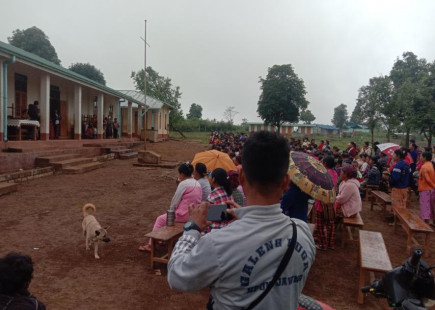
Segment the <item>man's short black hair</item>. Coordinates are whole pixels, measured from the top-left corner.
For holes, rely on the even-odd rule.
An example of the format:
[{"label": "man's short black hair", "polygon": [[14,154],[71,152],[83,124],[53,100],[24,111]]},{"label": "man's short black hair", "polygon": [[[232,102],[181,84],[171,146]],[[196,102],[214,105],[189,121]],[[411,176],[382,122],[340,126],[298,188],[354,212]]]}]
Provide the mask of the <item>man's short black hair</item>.
[{"label": "man's short black hair", "polygon": [[289,156],[290,150],[286,139],[280,135],[274,132],[261,131],[253,134],[246,140],[242,154],[243,170],[246,176],[248,183],[257,187],[258,191],[263,194],[267,193],[271,188],[280,186],[286,173],[287,173],[289,165]]},{"label": "man's short black hair", "polygon": [[30,256],[26,255],[22,255],[17,253],[9,253],[4,257],[0,258],[0,294],[13,295],[23,289],[27,287],[31,280],[33,275],[33,262]]}]

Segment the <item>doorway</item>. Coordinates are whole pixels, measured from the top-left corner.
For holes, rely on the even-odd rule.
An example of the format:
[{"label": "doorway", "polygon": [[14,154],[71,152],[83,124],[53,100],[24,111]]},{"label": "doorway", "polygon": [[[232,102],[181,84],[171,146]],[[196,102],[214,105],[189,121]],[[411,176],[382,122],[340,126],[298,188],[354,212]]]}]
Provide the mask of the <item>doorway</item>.
[{"label": "doorway", "polygon": [[51,85],[50,88],[50,136],[49,134],[51,140],[55,138],[55,132],[54,128],[55,124],[54,125],[55,120],[55,116],[56,110],[59,114],[60,112],[60,90],[58,86]]}]

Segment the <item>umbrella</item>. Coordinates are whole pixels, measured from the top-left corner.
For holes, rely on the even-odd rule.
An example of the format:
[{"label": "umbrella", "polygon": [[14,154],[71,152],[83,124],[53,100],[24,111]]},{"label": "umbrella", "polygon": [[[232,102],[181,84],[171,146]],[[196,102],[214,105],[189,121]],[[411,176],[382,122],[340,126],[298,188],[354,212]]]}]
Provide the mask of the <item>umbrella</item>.
[{"label": "umbrella", "polygon": [[[400,148],[400,146],[396,144],[392,143],[384,143],[382,144],[378,144],[377,146],[381,152],[387,155],[390,159],[393,157],[394,153],[395,150]],[[406,159],[410,164],[411,162],[412,164],[413,160],[410,154],[408,152]]]},{"label": "umbrella", "polygon": [[192,162],[193,167],[196,163],[200,162],[206,165],[208,171],[212,171],[217,168],[222,168],[227,171],[230,170],[237,170],[237,168],[228,154],[215,150],[207,151],[196,153]]},{"label": "umbrella", "polygon": [[302,152],[290,152],[290,163],[288,171],[291,181],[298,186],[301,190],[309,195],[313,198],[327,203],[334,203],[336,195],[333,181],[327,170],[319,160]]}]

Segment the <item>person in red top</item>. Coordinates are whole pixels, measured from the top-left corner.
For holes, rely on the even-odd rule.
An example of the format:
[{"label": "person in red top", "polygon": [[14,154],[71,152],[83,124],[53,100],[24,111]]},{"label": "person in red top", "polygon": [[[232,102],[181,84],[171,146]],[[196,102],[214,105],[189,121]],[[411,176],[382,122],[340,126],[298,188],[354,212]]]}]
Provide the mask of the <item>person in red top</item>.
[{"label": "person in red top", "polygon": [[324,140],[322,140],[321,139],[320,144],[318,147],[318,151],[321,152],[322,152],[324,144]]}]

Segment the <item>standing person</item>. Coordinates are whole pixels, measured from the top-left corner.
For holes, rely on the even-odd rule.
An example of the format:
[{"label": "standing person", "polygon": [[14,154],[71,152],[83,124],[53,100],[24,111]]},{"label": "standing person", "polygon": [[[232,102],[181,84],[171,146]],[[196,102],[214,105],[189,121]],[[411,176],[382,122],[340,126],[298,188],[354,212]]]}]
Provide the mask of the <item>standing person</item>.
[{"label": "standing person", "polygon": [[[435,173],[434,169],[435,163],[432,162],[432,154],[429,152],[422,152],[422,160],[423,164],[419,172],[418,186],[420,207],[420,215],[423,220],[428,223],[434,225],[435,215]],[[432,220],[432,223],[429,221]]]},{"label": "standing person", "polygon": [[33,276],[33,262],[30,256],[17,254],[18,253],[10,253],[0,259],[0,309],[5,310],[44,310],[46,309],[45,305],[30,293],[28,289]]},{"label": "standing person", "polygon": [[119,138],[118,137],[118,132],[119,124],[116,117],[115,119],[114,117],[113,130],[113,134],[115,139]]},{"label": "standing person", "polygon": [[[39,102],[35,100],[33,104],[29,104],[28,109],[28,115],[30,120],[34,120],[40,122],[40,117]],[[40,134],[40,127],[32,127],[32,136],[34,136],[34,130],[37,130],[37,139],[39,139]]]},{"label": "standing person", "polygon": [[108,118],[106,130],[106,138],[112,138],[113,136],[113,123],[111,117],[109,116]]},{"label": "standing person", "polygon": [[[171,210],[175,210],[175,222],[182,223],[186,222],[189,218],[189,205],[193,203],[201,203],[202,192],[201,185],[192,176],[194,169],[190,163],[187,162],[180,165],[178,169],[179,175],[178,180],[180,181],[177,187],[177,189],[172,199],[169,209]],[[152,232],[166,225],[167,215],[166,213],[157,217]],[[139,251],[144,251],[151,252],[151,238],[148,244],[139,247]]]},{"label": "standing person", "polygon": [[[327,248],[334,249],[335,241],[335,210],[334,203],[326,203],[319,200],[315,200],[314,206],[316,213],[316,229],[318,233],[318,243],[316,247],[321,250],[326,250]],[[338,176],[337,172],[334,170],[335,162],[333,156],[326,156],[323,160],[323,164],[327,170],[333,182],[335,188],[337,184]]]},{"label": "standing person", "polygon": [[404,159],[406,157],[407,151],[400,149],[394,151],[393,159],[396,161],[391,172],[390,183],[391,189],[392,207],[395,206],[402,208],[406,208],[407,198],[407,193],[409,184],[410,176],[410,167]]},{"label": "standing person", "polygon": [[210,183],[206,177],[207,175],[207,169],[204,163],[197,163],[195,166],[194,177],[198,182],[201,186],[202,190],[202,201],[206,201],[208,197],[211,192],[211,188]]},{"label": "standing person", "polygon": [[297,309],[298,300],[315,257],[314,240],[306,223],[297,219],[292,220],[281,212],[279,201],[284,190],[288,189],[289,179],[287,173],[289,162],[289,148],[285,139],[276,133],[260,131],[252,134],[246,141],[242,155],[243,167],[240,173],[240,181],[247,196],[247,207],[233,210],[238,219],[226,227],[201,237],[200,232],[205,228],[209,204],[205,203],[191,206],[191,221],[186,223],[184,235],[177,242],[168,264],[168,282],[171,288],[187,291],[199,290],[210,286],[210,298],[207,309],[246,309],[259,297],[272,279],[289,247],[290,240],[296,241],[298,245],[282,272],[280,278],[255,309]]},{"label": "standing person", "polygon": [[54,114],[53,122],[54,128],[54,138],[57,139],[59,138],[60,132],[60,124],[61,118],[60,114],[59,114],[57,109],[55,109]]},{"label": "standing person", "polygon": [[308,201],[311,197],[301,190],[297,185],[290,181],[290,185],[287,191],[283,195],[282,199],[280,203],[283,214],[287,215],[291,218],[296,218],[301,220],[307,223],[308,217]]}]

